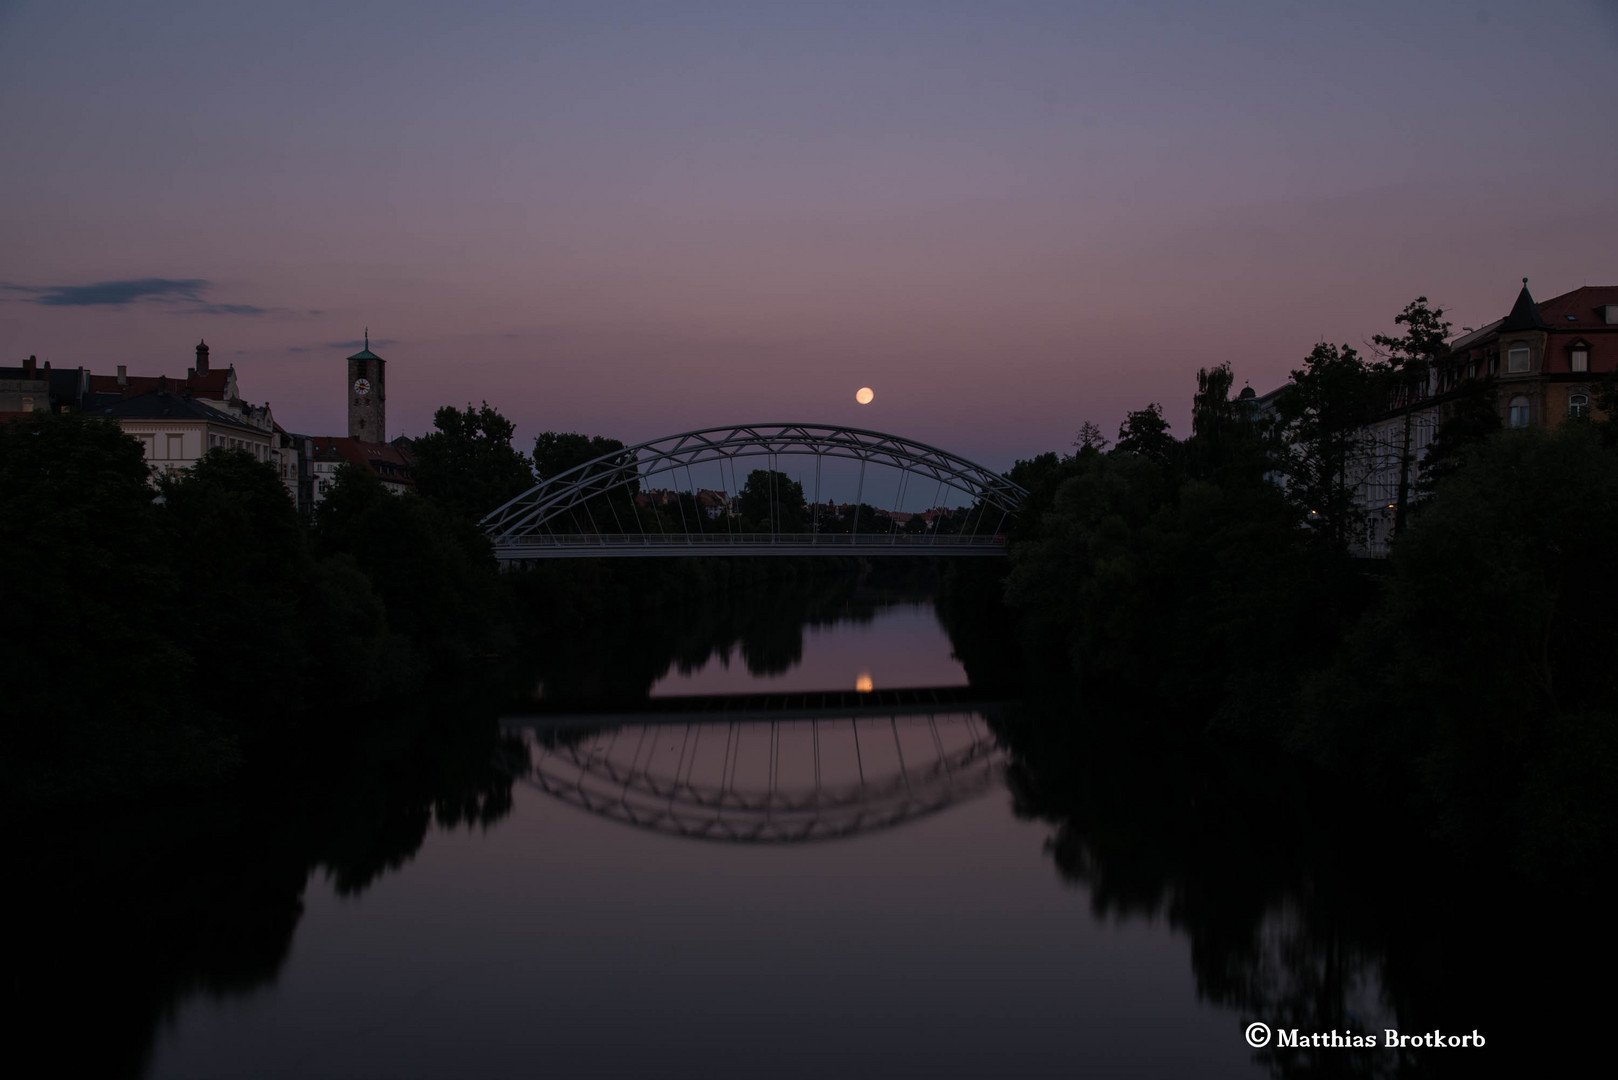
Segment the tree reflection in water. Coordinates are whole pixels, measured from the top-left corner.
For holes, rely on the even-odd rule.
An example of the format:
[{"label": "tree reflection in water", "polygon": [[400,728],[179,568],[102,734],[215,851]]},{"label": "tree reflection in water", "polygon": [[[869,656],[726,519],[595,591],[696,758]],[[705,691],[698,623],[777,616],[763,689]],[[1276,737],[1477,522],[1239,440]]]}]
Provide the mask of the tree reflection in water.
[{"label": "tree reflection in water", "polygon": [[392,715],[368,737],[349,744],[309,748],[206,802],[30,831],[12,866],[14,912],[7,1013],[20,1033],[16,1048],[38,1047],[91,1076],[141,1076],[161,1025],[172,1020],[185,1000],[199,993],[220,998],[250,993],[275,981],[287,957],[310,874],[324,873],[342,895],[356,895],[415,856],[430,829],[487,828],[510,812],[513,771],[521,773],[521,746],[500,731],[491,706],[480,721],[467,718],[465,708],[423,706]]},{"label": "tree reflection in water", "polygon": [[1123,717],[1023,704],[995,722],[1011,753],[1006,775],[1018,815],[1053,823],[1047,849],[1061,877],[1086,889],[1096,919],[1162,919],[1190,938],[1192,972],[1201,998],[1233,1011],[1233,1038],[1249,1020],[1306,1033],[1370,1033],[1481,1032],[1490,1040],[1485,1051],[1267,1047],[1254,1056],[1280,1077],[1477,1075],[1512,1068],[1539,1071],[1569,1049],[1545,1031],[1597,1031],[1599,999],[1573,990],[1572,972],[1587,962],[1604,974],[1613,960],[1601,918],[1578,900],[1543,896],[1495,868],[1456,865],[1401,829],[1397,821],[1287,762],[1207,746],[1157,742]]}]

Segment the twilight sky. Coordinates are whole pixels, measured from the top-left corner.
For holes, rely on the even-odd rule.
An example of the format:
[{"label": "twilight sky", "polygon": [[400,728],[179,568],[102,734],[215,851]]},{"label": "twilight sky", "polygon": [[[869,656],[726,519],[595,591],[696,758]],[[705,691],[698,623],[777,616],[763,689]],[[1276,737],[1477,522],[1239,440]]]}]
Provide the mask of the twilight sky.
[{"label": "twilight sky", "polygon": [[[1539,297],[1618,278],[1618,1],[1297,3],[333,3],[0,3],[0,137],[7,185],[0,211],[0,359],[183,376],[200,336],[289,430],[343,434],[344,358],[366,325],[389,366],[389,435],[426,431],[436,405],[486,399],[518,422],[523,445],[547,427],[639,440],[714,423],[786,420],[856,423],[942,445],[994,467],[1068,443],[1087,418],[1113,433],[1126,410],[1159,400],[1183,436],[1197,367],[1227,360],[1261,392],[1280,382],[1319,339],[1365,341],[1418,293],[1447,308],[1458,328],[1503,316],[1525,274]],[[860,385],[876,388],[875,405],[853,403]]]}]

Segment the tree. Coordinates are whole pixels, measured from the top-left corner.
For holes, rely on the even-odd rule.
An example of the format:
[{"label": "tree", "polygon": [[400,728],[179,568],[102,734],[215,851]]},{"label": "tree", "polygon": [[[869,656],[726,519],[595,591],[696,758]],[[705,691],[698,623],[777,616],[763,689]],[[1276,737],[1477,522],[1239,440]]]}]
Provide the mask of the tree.
[{"label": "tree", "polygon": [[547,431],[536,437],[533,460],[534,470],[541,480],[547,480],[593,460],[625,449],[625,445],[618,440],[599,436],[587,436],[582,434]]},{"label": "tree", "polygon": [[1413,301],[1395,318],[1395,324],[1405,326],[1405,333],[1397,337],[1379,334],[1372,341],[1382,350],[1385,359],[1381,374],[1388,383],[1396,403],[1404,407],[1394,528],[1396,532],[1404,527],[1408,516],[1414,461],[1413,448],[1414,404],[1422,396],[1435,364],[1449,352],[1447,342],[1452,328],[1450,323],[1442,320],[1443,310],[1429,308],[1427,298],[1422,296]]},{"label": "tree", "polygon": [[1228,361],[1211,368],[1200,369],[1197,376],[1197,388],[1193,400],[1193,436],[1207,443],[1217,444],[1226,439],[1236,426],[1239,416],[1236,405],[1229,397],[1234,381],[1233,371]]},{"label": "tree", "polygon": [[527,458],[511,445],[515,426],[485,402],[476,410],[469,404],[464,411],[448,406],[438,409],[433,419],[436,431],[412,441],[417,492],[469,521],[478,521],[498,507],[534,486],[533,470]]},{"label": "tree", "polygon": [[415,645],[417,668],[446,667],[506,647],[509,631],[491,544],[475,523],[415,494],[390,495],[369,469],[345,463],[335,474],[335,483],[316,509],[314,522],[317,548],[325,557],[348,557],[367,577],[386,608],[387,622]]},{"label": "tree", "polygon": [[1109,442],[1102,433],[1100,426],[1091,421],[1085,421],[1081,427],[1075,440],[1073,446],[1081,452],[1090,451],[1100,452],[1105,450]]},{"label": "tree", "polygon": [[1444,832],[1490,857],[1515,855],[1529,870],[1593,860],[1618,838],[1618,714],[1618,669],[1605,659],[1618,650],[1618,621],[1611,617],[1611,592],[1599,585],[1618,526],[1618,454],[1603,447],[1589,424],[1567,424],[1554,431],[1504,431],[1474,446],[1466,466],[1444,480],[1391,555],[1391,577],[1378,607],[1349,640],[1338,665],[1304,710],[1314,755],[1336,766],[1366,758],[1388,770],[1412,771],[1388,779],[1418,784]]},{"label": "tree", "polygon": [[1145,409],[1129,412],[1120,428],[1118,440],[1113,452],[1138,454],[1165,465],[1175,444],[1160,404],[1151,402]]},{"label": "tree", "polygon": [[[622,442],[606,437],[548,431],[535,438],[534,467],[541,480],[548,480],[603,457],[608,460],[569,478],[581,480],[609,475],[627,460],[618,453],[626,448]],[[639,511],[634,501],[641,488],[637,477],[591,497],[580,506],[573,526],[582,531],[604,531],[611,526],[624,531],[639,520]]]},{"label": "tree", "polygon": [[1234,384],[1234,374],[1228,362],[1199,370],[1192,408],[1192,435],[1183,445],[1179,469],[1186,477],[1207,480],[1219,485],[1246,485],[1260,481],[1275,468],[1274,424],[1259,412],[1256,400],[1252,396],[1232,398],[1230,394]]},{"label": "tree", "polygon": [[179,639],[183,633],[160,515],[141,446],[112,420],[40,411],[0,424],[0,541],[12,571],[5,603],[9,642],[0,652],[0,677],[7,688],[4,720],[0,722],[0,801],[59,801],[100,784],[113,791],[172,780],[164,774],[179,756],[160,744],[183,716],[192,665]]},{"label": "tree", "polygon": [[1420,466],[1417,490],[1424,497],[1431,497],[1439,483],[1465,466],[1487,438],[1503,428],[1496,401],[1496,383],[1492,377],[1465,380],[1458,389],[1456,396],[1443,406],[1444,416]]},{"label": "tree", "polygon": [[[230,721],[249,720],[262,732],[277,719],[277,713],[296,710],[303,702],[303,682],[309,658],[299,613],[314,570],[304,527],[275,467],[241,450],[211,449],[189,470],[160,477],[163,511],[179,597],[185,611],[186,642],[200,673],[228,673],[242,686],[278,685],[276,694],[247,694],[222,712]],[[232,599],[221,603],[222,592]]]},{"label": "tree", "polygon": [[802,486],[783,473],[773,470],[754,470],[749,475],[739,495],[740,510],[745,528],[749,531],[764,531],[782,533],[799,533],[808,531],[808,512]]},{"label": "tree", "polygon": [[1618,446],[1618,369],[1602,376],[1597,384],[1595,406],[1604,416],[1598,426],[1603,444],[1609,448]]},{"label": "tree", "polygon": [[1282,467],[1288,481],[1288,494],[1301,512],[1317,525],[1317,534],[1325,539],[1333,551],[1343,552],[1363,513],[1355,495],[1370,466],[1366,426],[1383,400],[1382,384],[1353,347],[1319,343],[1300,368],[1291,372],[1291,381],[1278,403],[1287,441],[1282,456]]}]

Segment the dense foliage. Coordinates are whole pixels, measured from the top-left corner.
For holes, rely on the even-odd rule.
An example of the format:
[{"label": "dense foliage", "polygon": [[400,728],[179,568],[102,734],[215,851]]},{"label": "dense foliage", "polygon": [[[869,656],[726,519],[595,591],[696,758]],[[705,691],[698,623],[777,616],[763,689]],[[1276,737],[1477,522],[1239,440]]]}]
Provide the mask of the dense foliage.
[{"label": "dense foliage", "polygon": [[441,407],[434,415],[434,431],[409,442],[414,460],[413,473],[417,492],[463,517],[475,520],[527,490],[534,482],[532,464],[512,443],[516,426],[485,402],[476,410],[469,404],[464,411],[450,406]]},{"label": "dense foliage", "polygon": [[1200,373],[1190,438],[1174,440],[1155,405],[1129,415],[1110,453],[1092,436],[1071,456],[1048,454],[1018,464],[1011,475],[1034,493],[1015,543],[1005,592],[1038,671],[1064,672],[1090,712],[1100,702],[1151,727],[1266,743],[1354,781],[1369,797],[1398,805],[1457,850],[1487,852],[1522,869],[1574,872],[1618,839],[1618,686],[1609,663],[1618,635],[1600,584],[1606,551],[1618,525],[1618,445],[1613,422],[1570,421],[1555,431],[1501,431],[1490,382],[1479,380],[1449,396],[1432,454],[1401,471],[1399,509],[1404,518],[1389,561],[1353,558],[1349,541],[1361,528],[1366,423],[1400,398],[1440,352],[1443,323],[1419,300],[1398,317],[1406,336],[1378,339],[1388,358],[1368,362],[1349,347],[1318,346],[1266,411],[1251,396],[1232,398],[1228,367]]},{"label": "dense foliage", "polygon": [[477,659],[510,650],[514,630],[488,543],[469,521],[433,498],[389,496],[369,471],[345,466],[312,527],[300,518],[274,469],[239,451],[212,450],[192,469],[152,482],[139,445],[114,423],[77,414],[41,414],[0,427],[0,536],[25,568],[11,606],[21,647],[3,651],[0,674],[14,690],[0,741],[0,776],[8,801],[46,807],[86,797],[115,798],[216,783],[252,759],[289,751],[307,732],[330,736],[357,728],[381,701],[396,700]]}]

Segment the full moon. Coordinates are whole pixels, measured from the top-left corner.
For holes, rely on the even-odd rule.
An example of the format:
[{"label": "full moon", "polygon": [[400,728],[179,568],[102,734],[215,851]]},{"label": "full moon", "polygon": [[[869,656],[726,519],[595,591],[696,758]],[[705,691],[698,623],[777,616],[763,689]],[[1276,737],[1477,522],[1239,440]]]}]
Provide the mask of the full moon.
[{"label": "full moon", "polygon": [[855,396],[857,402],[863,405],[870,404],[874,399],[874,393],[872,389],[868,387],[862,387],[857,392]]}]

